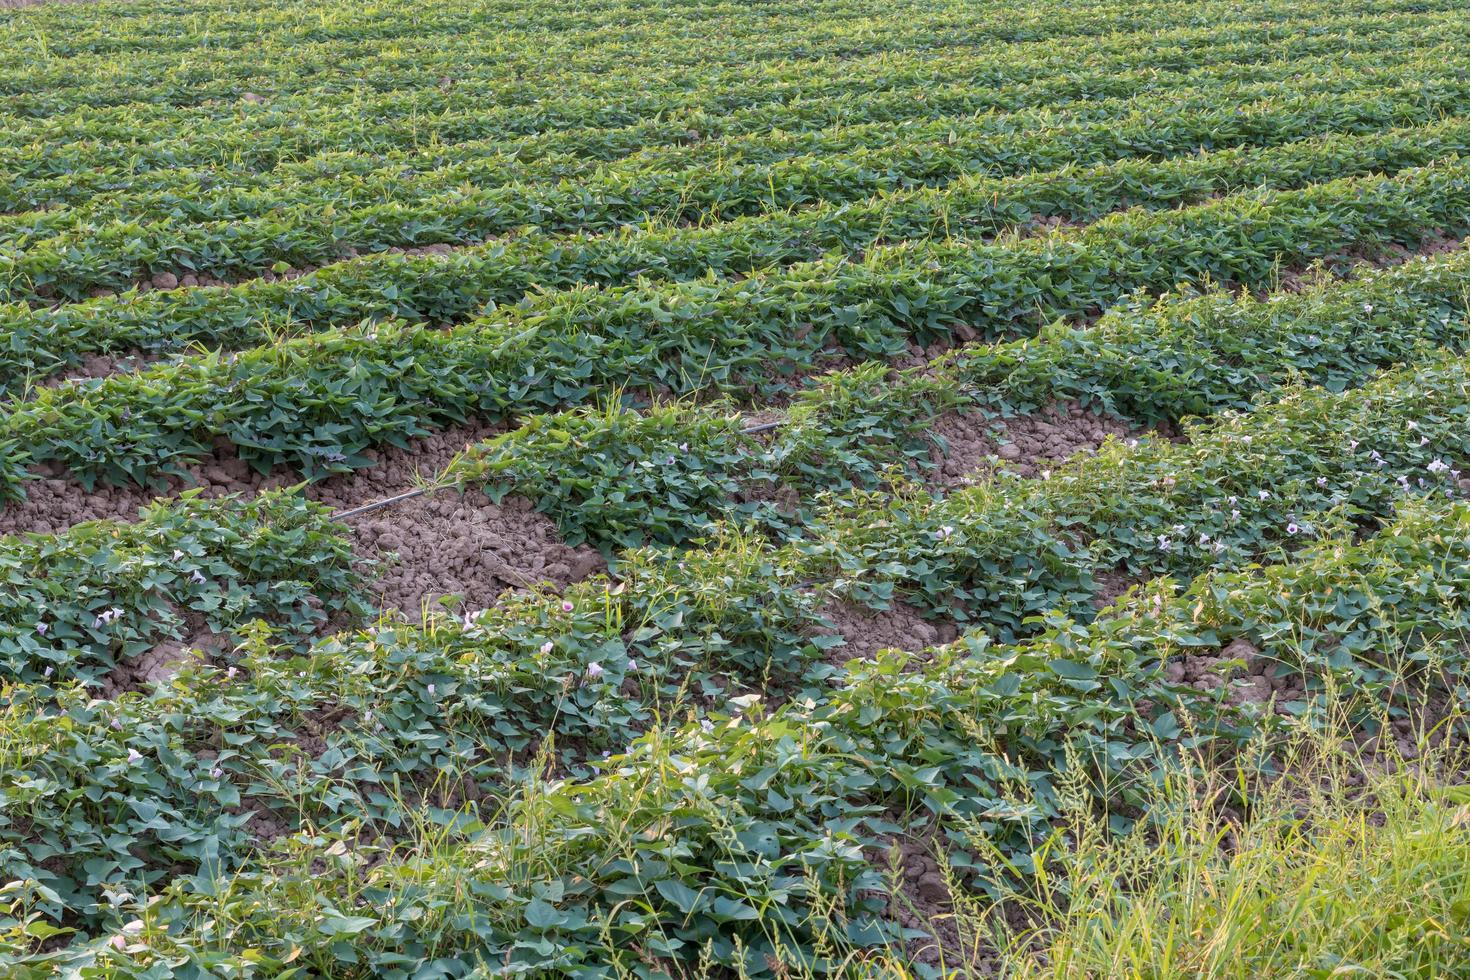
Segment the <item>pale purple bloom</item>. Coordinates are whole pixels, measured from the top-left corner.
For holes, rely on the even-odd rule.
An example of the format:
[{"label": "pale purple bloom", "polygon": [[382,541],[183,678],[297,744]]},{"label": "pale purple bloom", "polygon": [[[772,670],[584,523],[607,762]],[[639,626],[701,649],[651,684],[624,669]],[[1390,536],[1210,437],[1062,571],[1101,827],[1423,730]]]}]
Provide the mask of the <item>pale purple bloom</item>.
[{"label": "pale purple bloom", "polygon": [[938,529],[934,534],[935,539],[941,541],[946,539],[953,534],[954,527],[946,525]]},{"label": "pale purple bloom", "polygon": [[549,640],[541,645],[540,652],[543,656],[551,654],[554,649],[554,642]]},{"label": "pale purple bloom", "polygon": [[35,626],[35,630],[38,635],[45,636],[49,629],[49,625],[44,622],[37,622]]},{"label": "pale purple bloom", "polygon": [[223,769],[217,766],[211,769],[210,774],[211,777],[216,780],[220,779],[223,775]]},{"label": "pale purple bloom", "polygon": [[130,763],[134,763],[139,761],[143,758],[142,754],[135,749],[129,748],[127,758]]},{"label": "pale purple bloom", "polygon": [[1263,489],[1258,492],[1259,499],[1263,501],[1269,499],[1270,496],[1269,491]]},{"label": "pale purple bloom", "polygon": [[1319,476],[1316,480],[1316,485],[1319,487],[1325,487],[1328,483],[1328,479],[1324,476]]},{"label": "pale purple bloom", "polygon": [[433,683],[429,683],[426,688],[427,694],[432,697],[436,695],[436,685]]},{"label": "pale purple bloom", "polygon": [[191,580],[197,584],[203,584],[206,582],[206,578],[196,569],[191,576]]},{"label": "pale purple bloom", "polygon": [[1167,535],[1157,535],[1158,549],[1163,552],[1168,552],[1172,550],[1172,543]]},{"label": "pale purple bloom", "polygon": [[634,659],[630,658],[627,662],[626,669],[629,671],[637,671],[638,667],[637,663]]},{"label": "pale purple bloom", "polygon": [[586,676],[590,679],[595,679],[601,676],[604,671],[600,664],[596,662],[591,662],[586,669]]},{"label": "pale purple bloom", "polygon": [[1449,465],[1437,457],[1426,466],[1429,472],[1439,474],[1447,471],[1450,469]]},{"label": "pale purple bloom", "polygon": [[1294,522],[1291,522],[1286,525],[1286,532],[1290,535],[1296,535],[1300,530],[1299,526]]},{"label": "pale purple bloom", "polygon": [[569,600],[564,600],[561,605],[562,611],[568,613],[572,612],[574,609],[574,604]]}]

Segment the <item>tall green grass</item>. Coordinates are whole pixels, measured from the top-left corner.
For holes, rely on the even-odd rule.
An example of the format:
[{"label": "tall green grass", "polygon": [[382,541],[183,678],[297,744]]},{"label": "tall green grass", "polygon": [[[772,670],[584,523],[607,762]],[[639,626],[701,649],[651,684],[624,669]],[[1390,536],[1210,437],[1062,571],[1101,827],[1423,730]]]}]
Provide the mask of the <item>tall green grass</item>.
[{"label": "tall green grass", "polygon": [[[1095,813],[1080,810],[1037,851],[1037,865],[1045,869],[1026,892],[1012,891],[993,902],[962,898],[955,925],[974,946],[999,950],[996,974],[1010,978],[1208,978],[1470,977],[1470,786],[1464,783],[1466,752],[1441,740],[1444,726],[1410,733],[1382,753],[1368,753],[1357,740],[1321,733],[1299,735],[1275,776],[1241,782],[1240,769],[1216,763],[1166,781],[1155,804],[1159,818],[1119,839]],[[1248,807],[1232,803],[1244,794]]]}]

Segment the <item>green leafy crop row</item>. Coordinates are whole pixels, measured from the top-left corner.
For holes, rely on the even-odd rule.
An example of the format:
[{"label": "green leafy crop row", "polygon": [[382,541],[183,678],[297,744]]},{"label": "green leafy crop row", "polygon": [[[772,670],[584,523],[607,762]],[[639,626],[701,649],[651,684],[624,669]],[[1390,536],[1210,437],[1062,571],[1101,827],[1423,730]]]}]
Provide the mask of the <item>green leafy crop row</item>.
[{"label": "green leafy crop row", "polygon": [[[273,106],[267,121],[252,112],[250,130],[226,136],[223,124],[190,127],[186,132],[155,132],[145,145],[120,145],[104,136],[142,137],[139,131],[100,123],[95,113],[76,120],[77,137],[42,154],[28,152],[37,136],[7,131],[0,139],[0,159],[12,172],[12,181],[0,190],[0,209],[13,211],[81,204],[104,195],[109,202],[124,181],[129,193],[171,191],[170,204],[188,207],[218,185],[237,190],[363,176],[395,167],[419,173],[446,168],[504,179],[567,178],[617,159],[620,169],[692,164],[711,150],[758,160],[804,138],[815,144],[824,134],[800,124],[810,101],[842,95],[846,113],[834,121],[819,113],[809,119],[813,127],[839,124],[858,136],[875,125],[856,123],[864,114],[855,97],[863,91],[910,91],[919,79],[927,88],[959,80],[981,85],[991,111],[1064,104],[1068,99],[1122,98],[1145,90],[1163,92],[1214,78],[1264,80],[1280,60],[1305,68],[1330,51],[1333,58],[1353,60],[1359,50],[1373,52],[1379,69],[1417,57],[1389,57],[1401,46],[1370,30],[1357,17],[1342,22],[1355,28],[1351,37],[1308,36],[1268,45],[1259,44],[1260,27],[1243,32],[1253,40],[1233,43],[1212,31],[1213,43],[1203,50],[1162,44],[1170,38],[1148,38],[1144,48],[1118,42],[1110,60],[1046,48],[1038,64],[1022,64],[1013,49],[998,68],[971,54],[927,57],[906,65],[890,56],[809,66],[795,77],[788,67],[756,66],[761,79],[724,82],[736,71],[705,74],[707,104],[605,130],[554,128],[508,139],[504,134],[440,145],[341,150],[364,142],[342,129],[366,116],[380,121],[410,110],[403,97],[422,114],[465,110],[488,99],[516,104],[536,96],[543,87],[521,83],[509,98],[460,71],[447,93],[432,75],[426,90],[438,94],[438,103],[418,106],[423,94],[398,92],[378,104],[354,103],[355,114],[344,120],[325,120],[321,114],[336,102]],[[274,166],[262,157],[255,171],[220,165],[222,156],[259,158],[274,146],[263,130],[283,127],[321,148],[317,153],[291,152],[276,144]],[[761,126],[738,124],[759,99],[773,101],[772,86],[784,75],[788,87],[777,88],[776,104],[791,109],[772,132],[768,106]],[[933,114],[927,91],[918,117],[885,119],[884,127],[918,131]],[[1446,46],[1452,25],[1419,25]],[[562,95],[568,82],[553,77],[543,80]],[[221,122],[241,126],[240,113]],[[599,76],[596,84],[626,86]],[[948,121],[957,126],[970,121],[958,115]],[[1214,65],[1240,65],[1232,74]],[[682,88],[683,80],[675,78],[666,87]],[[578,78],[584,98],[589,79]]]},{"label": "green leafy crop row", "polygon": [[[1453,5],[1419,4],[1411,12],[1376,3],[1337,8],[1265,5],[1248,12],[1208,3],[1209,26],[1160,24],[1143,9],[1133,26],[1092,20],[1088,31],[1068,31],[1069,14],[1055,13],[1031,37],[1012,36],[1004,49],[971,46],[962,39],[969,18],[910,11],[906,18],[885,18],[884,34],[856,39],[840,28],[812,35],[810,16],[778,19],[767,9],[754,25],[727,6],[708,21],[698,40],[730,45],[727,57],[690,61],[688,37],[669,36],[647,23],[612,56],[604,48],[617,37],[607,34],[588,44],[596,19],[572,23],[573,30],[536,31],[534,60],[508,42],[489,65],[465,56],[489,12],[476,10],[470,28],[445,22],[438,34],[421,19],[398,41],[404,54],[386,59],[378,50],[386,35],[379,23],[370,35],[325,37],[305,44],[299,32],[239,38],[252,55],[228,66],[212,63],[207,74],[153,38],[116,53],[98,47],[64,56],[65,44],[52,37],[44,53],[31,50],[2,77],[16,124],[5,140],[27,142],[62,112],[86,117],[106,128],[130,126],[147,142],[176,140],[184,122],[205,122],[226,153],[240,150],[241,123],[234,101],[245,91],[266,92],[284,111],[267,119],[273,129],[303,116],[323,125],[327,143],[348,141],[342,102],[344,72],[356,83],[349,88],[362,120],[401,123],[404,118],[444,115],[461,124],[470,98],[518,110],[491,118],[502,126],[522,118],[515,131],[565,124],[626,123],[650,112],[693,114],[702,105],[713,117],[770,99],[772,91],[800,85],[828,98],[880,89],[902,69],[968,64],[977,87],[984,89],[1070,74],[1083,67],[1119,70],[1127,63],[1183,71],[1235,46],[1234,60],[1257,60],[1287,46],[1329,37],[1334,45],[1351,47],[1359,33],[1386,47],[1393,35],[1426,30],[1454,31]],[[1029,13],[1014,5],[990,8],[979,16],[1010,35],[1024,35],[1015,25]],[[800,40],[803,58],[773,62],[762,54]],[[6,54],[30,49],[34,37],[18,30]],[[934,82],[955,81],[963,75],[936,72]],[[185,89],[171,88],[167,77],[177,72]],[[703,85],[686,84],[691,67]],[[1107,89],[1106,73],[1091,84]],[[90,61],[97,71],[78,69]]]},{"label": "green leafy crop row", "polygon": [[[469,637],[454,627],[383,627],[342,649],[318,646],[307,660],[312,673],[379,700],[377,707],[267,700],[268,714],[225,740],[198,727],[202,716],[241,721],[239,714],[181,710],[162,717],[153,748],[176,727],[215,753],[207,761],[266,754],[244,771],[252,800],[274,781],[295,784],[324,816],[362,810],[395,821],[393,793],[384,787],[356,805],[343,786],[307,788],[294,779],[339,781],[344,765],[354,781],[379,786],[443,768],[442,752],[474,761],[476,778],[504,779],[507,763],[524,763],[547,727],[562,734],[566,765],[586,766],[588,754],[644,730],[690,691],[712,696],[758,685],[796,684],[827,643],[813,638],[828,594],[882,607],[898,597],[1008,636],[1036,631],[1036,617],[1060,608],[1089,619],[1094,574],[1120,565],[1135,574],[1187,574],[1291,553],[1354,522],[1369,525],[1406,499],[1454,488],[1449,461],[1470,457],[1470,363],[1448,357],[1341,395],[1308,390],[1253,413],[1192,431],[1189,445],[1148,442],[1060,468],[1048,479],[983,485],[939,499],[915,490],[888,501],[856,493],[833,499],[801,535],[782,545],[708,527],[721,545],[674,553],[653,549],[627,555],[617,588],[586,584],[561,597],[531,597],[468,620]],[[297,501],[294,514],[309,527],[278,534],[264,552],[197,501],[155,510],[141,525],[96,524],[73,531],[75,540],[20,542],[92,569],[98,540],[146,541],[133,552],[101,551],[143,581],[131,585],[119,574],[73,573],[63,588],[72,595],[121,594],[125,612],[105,635],[81,633],[92,606],[64,609],[55,623],[92,641],[91,658],[60,666],[65,677],[89,678],[167,596],[186,602],[194,588],[180,561],[218,578],[248,558],[247,580],[272,582],[229,610],[235,620],[296,610],[298,627],[310,586],[281,587],[281,564],[311,562],[314,569],[292,573],[322,588],[348,588],[341,541],[320,527],[320,512]],[[231,847],[244,847],[246,816],[224,812],[230,799],[197,792],[200,762],[138,783],[172,814],[160,827],[146,814],[132,836],[89,837],[101,817],[77,810],[76,837],[29,845],[29,878],[40,863],[64,854],[83,864],[102,846],[113,849],[102,867],[153,879],[160,870],[143,859],[118,861],[145,839],[170,843],[169,858],[239,859],[196,849],[228,830]],[[737,477],[710,465],[710,453],[671,441],[729,438],[731,423],[664,413],[639,426],[615,426],[608,445],[673,474],[671,499],[695,472],[704,482],[686,497],[712,521],[732,509],[707,488],[728,493]],[[639,481],[610,466],[588,481],[555,450],[571,444],[567,431],[547,425],[519,443],[561,482],[562,521],[622,513],[593,496],[627,492],[637,507]],[[340,745],[304,768],[269,748],[340,708],[357,720],[375,713],[404,730]],[[36,679],[76,641],[61,637],[49,656],[32,622],[12,627],[19,675]],[[826,446],[812,434],[849,432],[840,423],[872,413],[871,402],[860,413],[839,408],[825,431],[820,416],[797,410],[797,431],[818,456]],[[479,678],[465,732],[422,712],[453,704],[466,670]],[[87,706],[89,722],[119,746],[130,726],[112,727],[112,706]],[[167,549],[206,534],[216,551],[208,563]],[[108,877],[94,872],[51,884],[76,897]],[[733,452],[718,463],[745,476],[768,464],[742,464]],[[65,779],[37,799],[70,801]],[[39,811],[17,828],[57,825]],[[290,507],[290,498],[266,497],[255,508]],[[18,610],[60,600],[23,596]],[[383,702],[395,690],[413,706]],[[161,639],[178,620],[151,627]],[[62,731],[75,752],[75,724]],[[487,700],[488,676],[502,693]]]},{"label": "green leafy crop row", "polygon": [[[1021,133],[1042,125],[1074,127],[1129,117],[1145,107],[1136,99],[1107,99],[1059,112],[1055,98],[1035,92],[1040,108],[1015,113],[932,117],[946,96],[930,87],[922,100],[926,112],[916,118],[867,123],[853,118],[836,127],[792,132],[786,128],[691,143],[690,130],[665,122],[587,133],[557,132],[507,143],[498,139],[470,141],[410,154],[372,155],[332,153],[298,177],[279,168],[266,174],[210,175],[206,187],[198,187],[184,170],[182,184],[150,190],[130,180],[129,187],[70,206],[0,216],[0,241],[43,239],[121,222],[167,222],[182,229],[199,222],[252,219],[275,211],[295,217],[304,206],[345,208],[392,203],[403,205],[432,203],[446,193],[485,192],[507,183],[550,184],[562,179],[589,183],[598,196],[619,196],[618,187],[654,173],[688,172],[738,161],[744,167],[775,164],[802,154],[853,154],[922,140],[973,143],[976,136]],[[1279,84],[1290,77],[1294,93],[1362,91],[1372,95],[1423,77],[1452,51],[1453,44],[1427,47],[1408,42],[1397,59],[1377,51],[1358,57],[1378,70],[1369,81],[1350,71],[1340,51],[1314,59],[1291,58],[1245,69],[1228,64],[1212,74],[1199,70],[1169,89],[1157,92],[1145,108],[1157,115],[1206,94],[1239,103],[1279,97]],[[771,183],[782,185],[780,170],[771,174]],[[1140,73],[1159,86],[1157,73]],[[464,227],[464,236],[476,234],[475,226]]]},{"label": "green leafy crop row", "polygon": [[[853,597],[882,608],[897,595],[931,613],[973,621],[1002,638],[1022,633],[1029,619],[1051,608],[1085,608],[1104,572],[1187,575],[1277,556],[1343,522],[1371,523],[1389,513],[1400,492],[1457,495],[1460,467],[1470,462],[1470,380],[1463,355],[1435,357],[1342,394],[1319,389],[1288,390],[1283,400],[1249,414],[1224,413],[1215,424],[1190,427],[1187,445],[1151,438],[1059,467],[1039,481],[992,480],[941,498],[913,490],[890,502],[887,489],[841,493],[828,513],[804,513],[776,561],[809,580],[844,580]],[[943,409],[981,403],[943,371],[887,385],[880,371],[866,370],[817,390],[794,412],[793,424],[764,444],[740,434],[737,419],[704,410],[657,410],[640,417],[613,412],[546,417],[474,450],[449,469],[448,478],[526,495],[559,523],[569,540],[591,540],[607,550],[633,544],[685,545],[722,520],[743,523],[755,513],[762,525],[784,530],[788,521],[769,501],[782,486],[804,501],[826,486],[878,485],[887,463],[928,466],[926,424]]]},{"label": "green leafy crop row", "polygon": [[[1467,124],[1453,119],[1426,127],[1389,130],[1380,135],[1328,137],[1259,150],[1247,147],[1155,162],[1132,160],[1005,178],[963,177],[939,187],[886,193],[865,202],[823,203],[796,213],[755,216],[700,229],[655,230],[596,238],[523,236],[489,246],[430,259],[370,259],[322,271],[297,281],[124,297],[46,310],[13,309],[0,342],[0,363],[12,369],[12,391],[93,351],[176,350],[198,342],[229,347],[265,342],[269,331],[302,321],[315,324],[393,315],[442,323],[487,306],[515,302],[534,289],[567,288],[582,284],[616,285],[634,277],[685,279],[812,260],[830,251],[859,251],[883,241],[987,235],[1045,216],[1088,222],[1124,206],[1171,207],[1244,187],[1293,188],[1326,178],[1396,170],[1466,151]],[[864,173],[843,163],[811,172],[812,192],[830,196],[838,188],[822,186],[829,177],[846,182],[841,198]],[[945,173],[954,160],[943,151],[918,153],[912,163],[928,173]],[[1303,135],[1282,119],[1271,125],[1271,140]],[[1212,116],[1196,131],[1180,134],[1179,149],[1221,122]],[[1317,114],[1301,117],[1308,127],[1319,125]]]},{"label": "green leafy crop row", "polygon": [[[1470,517],[1461,504],[1411,507],[1393,526],[1357,546],[1336,540],[1275,568],[1209,574],[1176,596],[1168,586],[1088,627],[1055,616],[1034,640],[994,646],[977,637],[919,660],[894,655],[831,678],[837,685],[763,715],[748,698],[716,703],[698,725],[645,737],[585,781],[533,783],[508,798],[429,811],[444,831],[393,829],[393,773],[403,766],[484,779],[498,768],[486,738],[534,743],[552,709],[558,725],[606,736],[619,730],[617,707],[638,701],[590,667],[622,643],[609,606],[563,613],[506,612],[471,626],[389,630],[324,644],[310,660],[251,659],[233,683],[217,671],[194,673],[151,695],[102,704],[43,689],[10,705],[6,726],[35,748],[0,769],[18,812],[36,817],[8,828],[13,845],[79,867],[85,854],[145,838],[159,855],[201,868],[151,890],[149,864],[121,851],[93,858],[86,886],[39,869],[11,895],[42,916],[95,895],[87,916],[113,929],[138,914],[147,939],[121,956],[103,933],[68,955],[104,958],[127,975],[159,951],[228,963],[244,949],[267,966],[303,956],[306,968],[339,976],[416,967],[440,957],[600,976],[648,957],[746,967],[755,976],[893,938],[869,896],[885,886],[862,848],[879,847],[905,814],[926,814],[962,841],[964,832],[987,834],[1003,854],[1023,855],[1076,788],[1122,799],[1163,760],[1187,713],[1200,723],[1223,710],[1219,692],[1174,686],[1163,675],[1168,660],[1245,639],[1305,682],[1288,709],[1310,714],[1330,690],[1379,691],[1382,650],[1395,649],[1419,665],[1414,682],[1459,692],[1465,665],[1459,637],[1467,624],[1456,596],[1470,585]],[[255,857],[255,870],[224,876],[248,842],[230,806],[245,798],[295,814],[306,833],[299,856]],[[356,829],[382,819],[391,837],[449,833],[450,841],[411,859],[368,860],[375,849]],[[139,796],[158,801],[108,828],[122,837],[105,843],[94,822]],[[297,735],[308,718],[340,719],[312,750]],[[1271,715],[1242,712],[1221,734],[1246,735],[1270,724]],[[67,802],[63,789],[73,781],[104,788],[93,802]],[[837,933],[820,933],[822,899],[838,905]],[[983,878],[999,872],[956,851],[951,860]],[[555,700],[513,697],[522,682]]]},{"label": "green leafy crop row", "polygon": [[[447,187],[419,179],[407,195],[367,192],[362,200],[337,201],[308,187],[298,200],[255,194],[255,205],[213,193],[206,198],[227,211],[242,206],[249,214],[207,221],[197,205],[154,203],[167,217],[145,207],[146,220],[89,221],[86,214],[66,210],[16,216],[0,256],[8,301],[38,302],[58,292],[75,299],[98,287],[125,288],[147,271],[198,270],[222,275],[266,269],[276,262],[311,266],[340,258],[343,243],[368,247],[474,241],[532,224],[554,231],[599,231],[645,220],[652,214],[673,223],[777,210],[828,196],[862,195],[894,186],[903,176],[865,168],[861,163],[802,156],[793,159],[790,173],[741,162],[706,173],[621,171],[618,167],[576,182],[546,187],[475,183],[452,179]],[[1194,133],[1183,145],[1197,145],[1203,132],[1223,142],[1274,139],[1260,115],[1218,108],[1250,93],[1206,92],[1162,106],[1151,103],[1140,113],[1103,113],[1100,120],[1082,119],[1040,143],[1031,132],[1037,121],[1005,116],[996,119],[1002,132],[1025,133],[987,151],[991,159],[1003,154],[1002,174],[1070,160],[1085,162],[1137,155],[1141,145],[1177,146],[1181,138],[1163,119]],[[1463,109],[1465,84],[1445,83],[1426,93],[1421,70],[1410,72],[1411,114],[1421,117]],[[1348,112],[1382,117],[1383,107],[1351,92]],[[964,140],[939,157],[960,157],[974,167],[975,144]],[[1257,87],[1257,95],[1277,90],[1274,83]],[[1315,86],[1302,83],[1303,100]],[[918,167],[933,163],[920,153]],[[1319,87],[1341,87],[1332,78]],[[1224,139],[1212,131],[1224,126]]]},{"label": "green leafy crop row", "polygon": [[834,258],[735,283],[703,282],[555,293],[448,332],[398,329],[325,333],[241,354],[182,360],[81,388],[50,389],[10,408],[0,435],[17,445],[0,476],[15,486],[29,461],[62,461],[84,481],[144,480],[209,452],[222,435],[257,467],[290,462],[310,476],[359,467],[361,452],[473,414],[495,417],[582,400],[606,383],[687,391],[706,386],[736,388],[759,382],[775,366],[808,364],[830,344],[862,358],[900,353],[910,338],[929,343],[962,328],[990,336],[1034,330],[1043,320],[1109,305],[1136,288],[1163,289],[1216,276],[1265,285],[1282,265],[1356,246],[1369,249],[1418,241],[1424,230],[1463,221],[1470,198],[1464,163],[1453,161],[1396,176],[1335,181],[1305,190],[1240,196],[1181,211],[1121,213],[1077,233],[1024,240],[1012,245],[945,243],[874,249],[861,264]]}]

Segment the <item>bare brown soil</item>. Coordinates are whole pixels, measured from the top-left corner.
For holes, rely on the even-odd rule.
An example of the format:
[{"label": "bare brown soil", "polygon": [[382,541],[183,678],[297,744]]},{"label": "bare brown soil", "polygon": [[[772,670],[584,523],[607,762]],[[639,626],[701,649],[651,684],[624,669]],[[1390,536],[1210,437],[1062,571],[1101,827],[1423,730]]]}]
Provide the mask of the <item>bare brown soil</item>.
[{"label": "bare brown soil", "polygon": [[949,977],[971,977],[996,975],[993,951],[981,946],[976,937],[962,934],[956,909],[953,895],[936,851],[937,843],[934,827],[930,826],[890,838],[888,852],[869,855],[871,862],[883,869],[890,880],[887,916],[908,932],[906,953],[911,960]]},{"label": "bare brown soil", "polygon": [[513,497],[496,506],[478,489],[462,494],[452,489],[416,498],[358,519],[352,525],[354,548],[359,557],[383,560],[387,563],[371,586],[383,609],[398,609],[413,619],[420,619],[425,607],[445,596],[461,597],[452,604],[470,612],[489,607],[505,590],[546,584],[560,589],[605,568],[602,556],[592,547],[568,548],[552,521],[535,511],[529,501]]},{"label": "bare brown soil", "polygon": [[914,652],[953,641],[959,635],[956,626],[949,622],[931,622],[909,605],[895,600],[887,610],[874,610],[853,602],[835,601],[822,608],[822,616],[833,624],[832,628],[819,631],[820,636],[841,636],[844,644],[827,652],[829,662],[840,665],[854,659],[870,659],[882,650],[893,649]]},{"label": "bare brown soil", "polygon": [[1075,403],[1057,403],[1031,415],[1002,417],[980,412],[949,412],[936,419],[931,432],[945,443],[942,451],[937,442],[930,456],[936,467],[930,481],[940,489],[950,489],[972,481],[983,474],[1004,470],[1026,477],[1038,477],[1049,464],[1059,463],[1079,453],[1095,451],[1110,436],[1123,438],[1135,435],[1140,431],[1124,420],[1095,413]]}]

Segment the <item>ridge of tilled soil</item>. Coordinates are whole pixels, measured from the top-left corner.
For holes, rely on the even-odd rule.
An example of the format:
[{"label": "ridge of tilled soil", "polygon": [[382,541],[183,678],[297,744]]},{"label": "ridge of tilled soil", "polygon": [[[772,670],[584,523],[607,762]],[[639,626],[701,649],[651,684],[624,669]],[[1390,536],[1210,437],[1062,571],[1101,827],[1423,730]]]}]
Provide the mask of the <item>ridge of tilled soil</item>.
[{"label": "ridge of tilled soil", "polygon": [[905,929],[923,936],[913,936],[907,940],[907,953],[913,961],[933,969],[942,969],[946,976],[991,976],[997,973],[989,950],[981,950],[974,936],[965,935],[960,928],[953,895],[935,851],[936,836],[932,826],[918,832],[892,836],[889,843],[896,854],[870,856],[870,861],[879,866],[896,863],[893,891],[888,897],[888,916]]},{"label": "ridge of tilled soil", "polygon": [[1124,439],[1146,433],[1119,417],[1099,414],[1073,401],[1052,404],[1030,415],[1000,416],[981,411],[944,413],[935,420],[930,432],[944,442],[945,452],[937,441],[931,450],[931,461],[936,465],[927,482],[939,490],[952,489],[974,481],[977,477],[1002,470],[1029,478],[1039,476],[1048,465],[1063,462],[1077,454],[1094,452],[1111,436]]},{"label": "ridge of tilled soil", "polygon": [[871,659],[882,650],[897,649],[912,653],[937,645],[952,642],[960,632],[953,622],[928,620],[915,608],[901,601],[893,601],[886,610],[875,610],[852,601],[834,600],[823,607],[819,612],[833,627],[818,630],[816,636],[840,636],[844,643],[826,652],[827,662],[840,666],[852,660]]},{"label": "ridge of tilled soil", "polygon": [[[494,505],[482,491],[445,489],[347,520],[354,552],[360,561],[380,561],[368,590],[387,609],[396,609],[417,620],[425,603],[450,594],[462,595],[467,608],[487,607],[505,589],[548,583],[560,589],[604,567],[601,555],[590,547],[568,548],[555,525],[524,499],[512,497]],[[47,476],[27,484],[28,499],[0,510],[0,534],[57,533],[81,522],[106,518],[134,520],[143,506],[198,486],[208,498],[237,493],[249,495],[302,482],[299,474],[285,469],[263,477],[223,447],[210,462],[189,469],[190,479],[171,478],[161,494],[141,487],[102,487],[86,493],[54,466],[40,468]],[[466,446],[503,431],[503,426],[470,425],[455,427],[412,440],[407,450],[391,448],[365,454],[377,461],[367,468],[307,486],[305,496],[343,511],[404,492],[420,478],[433,478]]]}]

